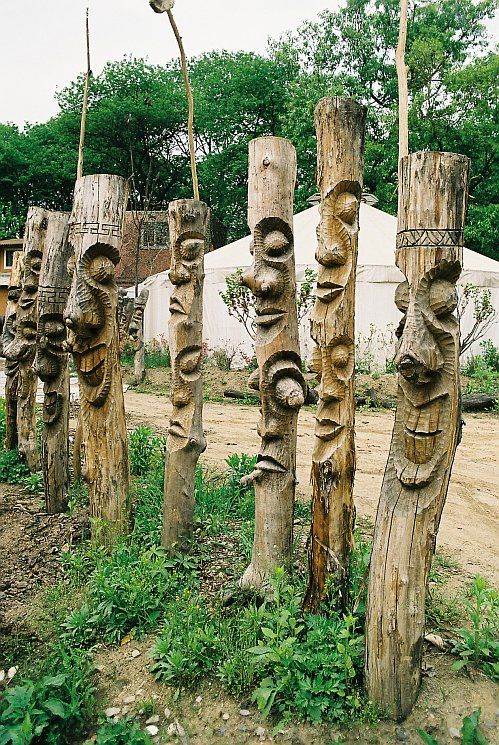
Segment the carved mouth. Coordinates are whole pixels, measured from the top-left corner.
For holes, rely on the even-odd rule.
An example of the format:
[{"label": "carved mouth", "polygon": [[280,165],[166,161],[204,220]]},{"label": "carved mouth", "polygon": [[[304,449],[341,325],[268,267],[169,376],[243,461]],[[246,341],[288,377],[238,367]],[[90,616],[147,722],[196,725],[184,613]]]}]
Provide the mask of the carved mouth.
[{"label": "carved mouth", "polygon": [[79,371],[88,385],[93,386],[98,386],[103,382],[105,371],[105,363],[107,351],[106,345],[98,345],[100,346],[90,348],[88,351],[80,354],[79,367]]},{"label": "carved mouth", "polygon": [[170,304],[169,309],[171,314],[178,313],[178,314],[187,315],[183,305],[178,298],[172,296],[170,300]]},{"label": "carved mouth", "polygon": [[286,311],[279,309],[266,308],[258,312],[255,322],[258,325],[264,327],[269,327],[273,325],[280,320],[286,315]]},{"label": "carved mouth", "polygon": [[255,469],[268,472],[285,473],[286,469],[279,461],[271,456],[261,455],[258,456],[258,460],[256,464]]},{"label": "carved mouth", "polygon": [[184,438],[187,436],[183,425],[179,420],[171,420],[170,425],[168,430],[168,434],[175,437],[180,437]]},{"label": "carved mouth", "polygon": [[335,283],[326,281],[326,282],[317,284],[316,298],[321,302],[325,303],[329,303],[343,291],[344,287]]},{"label": "carved mouth", "polygon": [[344,427],[344,426],[331,419],[324,418],[322,419],[316,418],[316,422],[315,433],[318,438],[324,441],[330,441],[336,439]]},{"label": "carved mouth", "polygon": [[406,423],[400,434],[401,441],[395,459],[395,466],[398,478],[406,486],[416,487],[426,485],[433,476],[438,466],[445,454],[445,438],[441,423],[445,418],[443,410],[445,406],[446,395],[437,397],[422,405],[414,405],[406,396],[405,403],[405,417]]},{"label": "carved mouth", "polygon": [[43,422],[46,424],[50,424],[54,422],[58,417],[60,412],[60,404],[58,395],[56,391],[47,391],[44,396],[43,417]]}]

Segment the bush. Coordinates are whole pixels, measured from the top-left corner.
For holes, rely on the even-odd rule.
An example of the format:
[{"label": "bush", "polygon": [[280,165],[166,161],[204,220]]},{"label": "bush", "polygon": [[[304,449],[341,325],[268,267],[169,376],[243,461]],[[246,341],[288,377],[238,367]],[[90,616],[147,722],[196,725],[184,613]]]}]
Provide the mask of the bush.
[{"label": "bush", "polygon": [[483,341],[480,345],[482,349],[482,353],[468,358],[463,368],[463,374],[470,378],[465,393],[482,393],[495,394],[499,388],[499,351],[491,341]]},{"label": "bush", "polygon": [[167,340],[161,335],[159,338],[149,341],[145,343],[145,367],[149,369],[161,367],[167,368],[171,368],[171,358],[170,351]]},{"label": "bush", "polygon": [[149,745],[153,742],[149,735],[142,731],[139,726],[127,719],[123,719],[117,723],[108,721],[101,725],[97,731],[94,738],[86,742],[96,745]]},{"label": "bush", "polygon": [[144,476],[159,463],[163,461],[165,449],[165,438],[155,436],[153,430],[147,426],[138,426],[130,435],[129,451],[130,455],[130,467],[132,475],[139,476]]},{"label": "bush", "polygon": [[471,629],[460,629],[456,632],[460,638],[452,650],[460,656],[460,660],[451,665],[453,670],[459,670],[470,665],[474,665],[480,668],[494,680],[499,680],[499,595],[497,591],[489,587],[484,577],[477,576],[472,584],[468,599],[464,603],[464,609],[471,622]]},{"label": "bush", "polygon": [[0,482],[11,483],[21,483],[23,479],[30,475],[30,471],[21,461],[17,450],[7,451],[0,451]]}]

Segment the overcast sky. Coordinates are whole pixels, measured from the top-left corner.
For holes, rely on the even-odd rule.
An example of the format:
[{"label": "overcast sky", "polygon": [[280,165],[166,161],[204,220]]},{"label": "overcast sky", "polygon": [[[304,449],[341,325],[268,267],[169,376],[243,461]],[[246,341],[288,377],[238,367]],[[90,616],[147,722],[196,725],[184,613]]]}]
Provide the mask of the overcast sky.
[{"label": "overcast sky", "polygon": [[[0,0],[0,121],[18,123],[44,121],[58,111],[54,95],[55,90],[65,86],[83,70],[85,63],[83,29],[86,0]],[[187,54],[194,55],[215,49],[265,51],[268,38],[296,28],[302,20],[313,18],[325,7],[336,8],[340,0],[215,0],[177,0],[174,13],[185,42]],[[153,63],[162,63],[179,54],[166,15],[156,15],[149,7],[148,0],[90,0],[92,69],[97,75],[107,61],[119,59],[125,54],[146,57]],[[491,28],[497,38],[498,25],[496,21]]]}]

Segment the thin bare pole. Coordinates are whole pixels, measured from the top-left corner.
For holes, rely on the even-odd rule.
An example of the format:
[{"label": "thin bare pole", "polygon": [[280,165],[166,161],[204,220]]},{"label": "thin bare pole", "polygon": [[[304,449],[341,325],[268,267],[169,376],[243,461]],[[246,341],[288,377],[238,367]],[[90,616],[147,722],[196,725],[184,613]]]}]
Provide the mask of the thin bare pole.
[{"label": "thin bare pole", "polygon": [[89,8],[87,4],[86,13],[86,42],[87,66],[83,97],[79,146],[78,155],[77,178],[81,178],[83,174],[83,166],[84,148],[86,125],[87,107],[91,73],[90,58],[89,22]]},{"label": "thin bare pole", "polygon": [[188,74],[187,63],[183,42],[171,10],[167,9],[167,14],[179,48],[181,60],[183,78],[186,91],[188,106],[188,133],[193,190],[194,199],[199,201],[199,193],[195,153],[194,130],[194,102]]},{"label": "thin bare pole", "polygon": [[405,63],[405,57],[407,34],[407,0],[400,0],[400,21],[398,42],[396,52],[396,65],[398,81],[399,111],[399,168],[401,159],[409,154],[408,135],[408,69]]}]

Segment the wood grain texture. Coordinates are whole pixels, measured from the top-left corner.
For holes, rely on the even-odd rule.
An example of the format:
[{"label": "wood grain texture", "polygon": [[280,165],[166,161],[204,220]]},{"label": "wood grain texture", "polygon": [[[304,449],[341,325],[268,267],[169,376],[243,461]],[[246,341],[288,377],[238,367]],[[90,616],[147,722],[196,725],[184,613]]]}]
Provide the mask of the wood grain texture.
[{"label": "wood grain texture", "polygon": [[79,380],[82,432],[83,467],[82,473],[89,486],[93,535],[104,543],[113,543],[118,536],[127,532],[129,520],[128,500],[130,479],[128,448],[122,381],[119,360],[119,340],[117,320],[117,300],[118,290],[115,279],[115,267],[119,261],[127,196],[125,180],[119,176],[101,174],[82,177],[76,181],[73,206],[69,227],[69,239],[75,255],[75,266],[66,313],[66,325],[68,329],[68,347],[72,353]]},{"label": "wood grain texture", "polygon": [[184,199],[171,202],[168,211],[168,218],[172,251],[172,259],[169,277],[174,287],[170,301],[169,338],[172,370],[172,399],[173,411],[169,426],[166,449],[162,544],[170,552],[185,539],[190,537],[193,531],[195,474],[199,457],[206,447],[202,418],[203,404],[203,385],[201,368],[203,320],[204,255],[207,241],[209,212],[207,205],[196,200]]},{"label": "wood grain texture", "polygon": [[293,226],[293,198],[296,173],[296,152],[289,140],[273,137],[263,137],[249,142],[248,223],[253,236],[252,247],[253,265],[242,274],[242,281],[255,296],[256,320],[256,355],[259,369],[252,375],[250,384],[261,392],[261,416],[258,432],[261,437],[261,448],[255,469],[245,480],[255,485],[255,529],[251,563],[240,580],[241,587],[265,594],[277,566],[288,566],[291,556],[296,475],[297,414],[306,397],[306,387],[301,370],[296,303],[296,289]]},{"label": "wood grain texture", "polygon": [[[14,254],[9,283],[4,325],[2,333],[2,356],[5,356],[5,351],[14,340],[18,305],[21,292],[24,261],[23,252],[18,250]],[[6,450],[13,450],[18,448],[17,418],[18,382],[19,365],[17,359],[10,359],[6,358],[5,367],[6,380],[5,387],[6,435],[4,446]]]},{"label": "wood grain texture", "polygon": [[456,283],[461,271],[469,162],[466,157],[449,153],[419,152],[402,159],[396,262],[407,278],[397,289],[395,301],[403,317],[397,333],[399,339],[395,362],[398,372],[398,391],[397,408],[389,456],[384,478],[376,521],[370,571],[366,642],[366,681],[369,698],[400,721],[409,714],[416,699],[420,683],[428,576],[456,449],[461,432],[459,365],[459,325],[454,313],[457,302]]},{"label": "wood grain texture", "polygon": [[319,264],[315,306],[311,318],[311,335],[316,344],[313,360],[313,369],[319,381],[319,394],[312,465],[312,520],[310,542],[310,575],[304,605],[307,610],[319,612],[327,588],[333,591],[340,606],[346,602],[349,560],[352,547],[355,515],[353,492],[355,465],[354,421],[355,417],[354,371],[355,331],[355,285],[358,247],[359,209],[363,180],[363,168],[366,109],[355,101],[336,97],[323,99],[316,107],[315,115],[318,149],[318,185],[321,193],[320,218],[316,258]]},{"label": "wood grain texture", "polygon": [[64,318],[71,282],[68,270],[68,261],[73,251],[67,239],[69,213],[54,212],[49,214],[45,240],[45,249],[41,265],[38,295],[37,347],[34,365],[35,372],[44,383],[44,399],[42,413],[43,428],[42,433],[42,462],[46,508],[49,514],[64,512],[67,508],[69,477],[69,359],[66,347],[66,328]]}]

